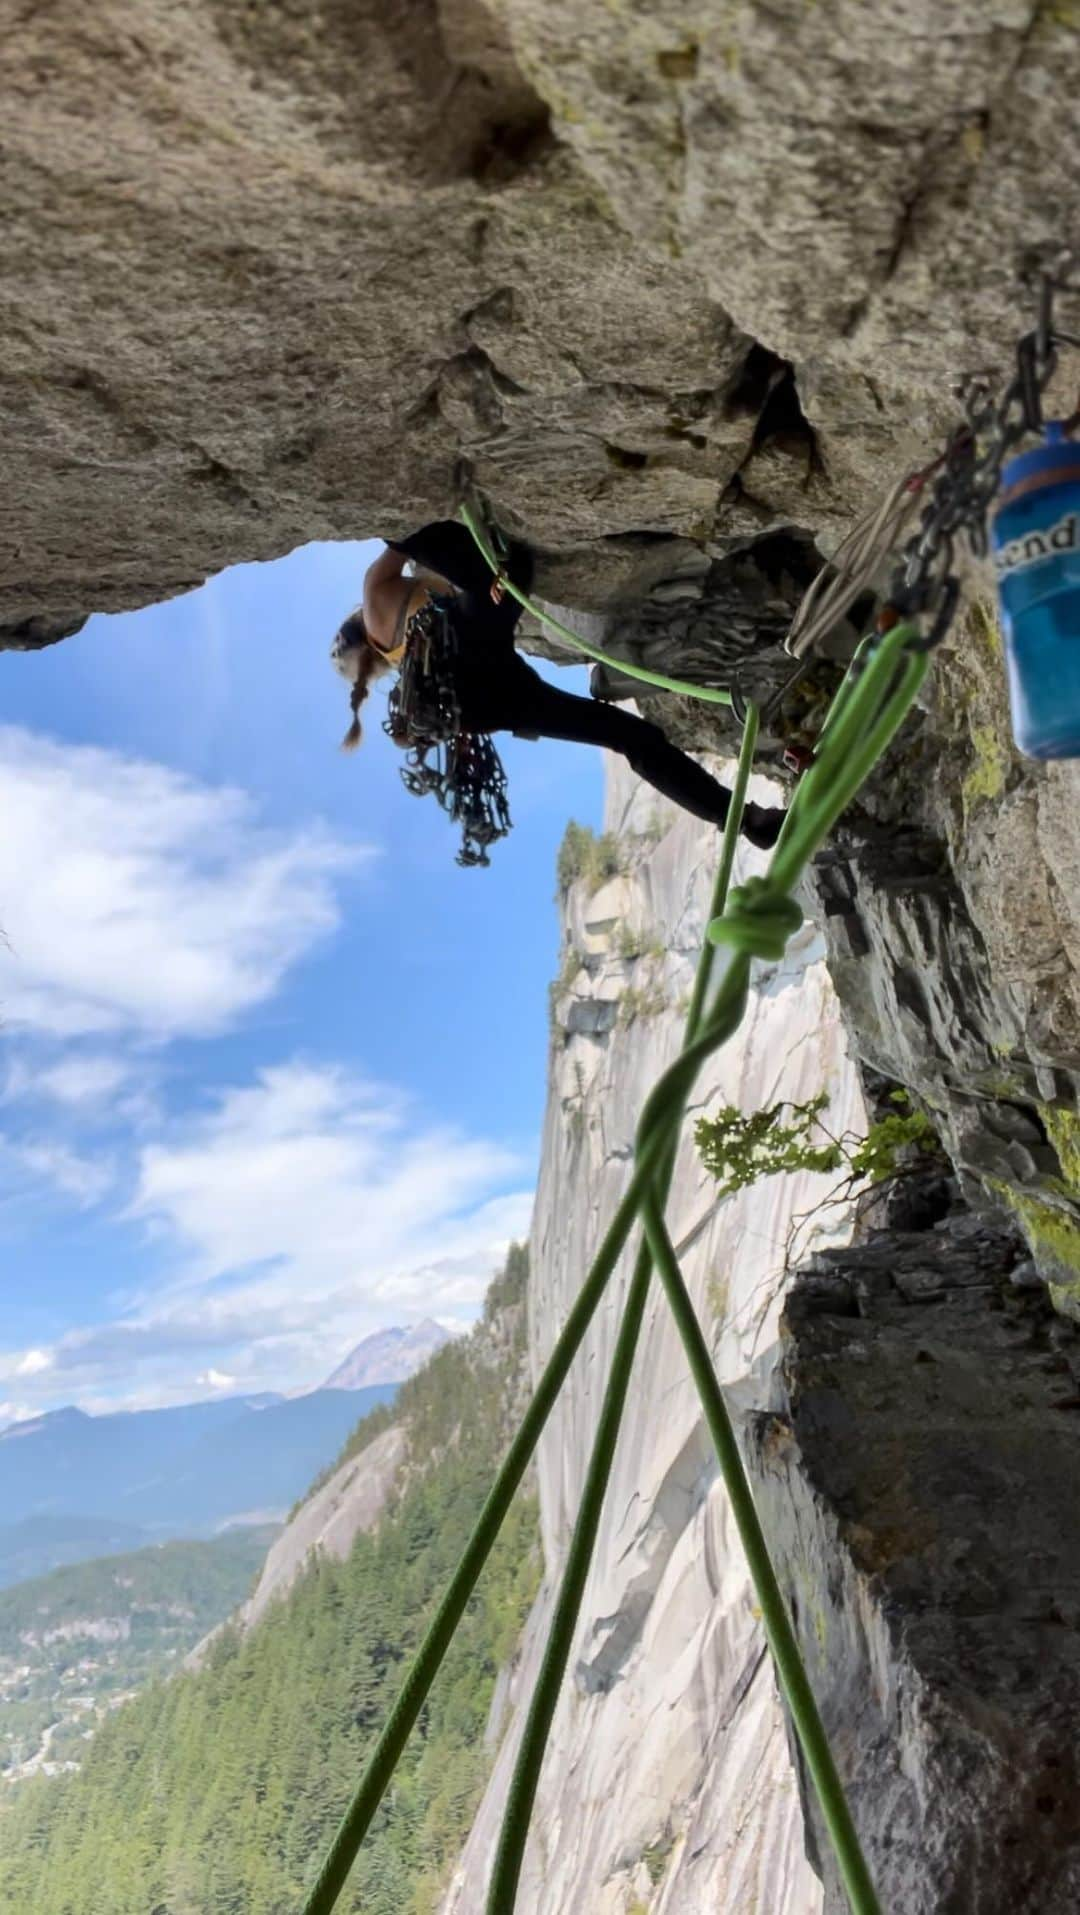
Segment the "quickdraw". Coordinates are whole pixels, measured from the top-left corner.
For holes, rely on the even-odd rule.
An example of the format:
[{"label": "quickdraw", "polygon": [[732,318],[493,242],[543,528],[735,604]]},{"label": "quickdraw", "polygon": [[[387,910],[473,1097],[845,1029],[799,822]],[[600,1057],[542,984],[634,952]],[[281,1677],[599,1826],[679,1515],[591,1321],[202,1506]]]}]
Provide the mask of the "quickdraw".
[{"label": "quickdraw", "polygon": [[489,866],[488,849],[511,830],[505,770],[490,734],[468,730],[463,725],[454,669],[459,643],[448,611],[452,600],[433,595],[410,619],[406,631],[406,650],[397,682],[390,693],[384,731],[408,753],[400,775],[407,790],[414,796],[433,795],[452,823],[461,826],[462,841],[456,862],[463,867]]}]

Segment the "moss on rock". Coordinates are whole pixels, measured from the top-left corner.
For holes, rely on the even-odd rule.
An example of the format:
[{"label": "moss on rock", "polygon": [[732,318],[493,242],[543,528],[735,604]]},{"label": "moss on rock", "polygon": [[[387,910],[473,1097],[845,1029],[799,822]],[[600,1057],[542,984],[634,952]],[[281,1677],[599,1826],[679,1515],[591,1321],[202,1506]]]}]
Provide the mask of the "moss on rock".
[{"label": "moss on rock", "polygon": [[1080,1116],[1074,1111],[1058,1106],[1039,1104],[1038,1109],[1049,1139],[1057,1153],[1064,1181],[1070,1192],[1080,1200]]},{"label": "moss on rock", "polygon": [[1047,1279],[1052,1304],[1063,1314],[1080,1321],[1080,1213],[1064,1208],[1061,1201],[996,1180],[991,1180],[991,1187],[1018,1219],[1041,1274]]},{"label": "moss on rock", "polygon": [[969,734],[973,761],[962,783],[961,789],[965,815],[969,813],[976,803],[996,799],[1004,790],[1008,764],[1006,751],[994,727],[983,724],[972,724]]}]

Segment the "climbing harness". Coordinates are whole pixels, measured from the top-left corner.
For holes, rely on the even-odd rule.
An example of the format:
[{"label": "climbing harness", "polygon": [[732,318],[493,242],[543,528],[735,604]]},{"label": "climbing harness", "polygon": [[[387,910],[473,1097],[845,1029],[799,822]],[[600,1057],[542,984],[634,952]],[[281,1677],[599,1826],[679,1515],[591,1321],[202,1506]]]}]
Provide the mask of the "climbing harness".
[{"label": "climbing harness", "polygon": [[449,611],[453,599],[433,594],[407,622],[404,655],[398,679],[390,693],[384,729],[396,743],[406,745],[407,759],[400,776],[411,795],[433,795],[452,822],[462,828],[462,841],[456,862],[465,867],[488,866],[490,846],[511,831],[505,770],[490,734],[465,729],[458,700],[454,668],[458,643]]}]

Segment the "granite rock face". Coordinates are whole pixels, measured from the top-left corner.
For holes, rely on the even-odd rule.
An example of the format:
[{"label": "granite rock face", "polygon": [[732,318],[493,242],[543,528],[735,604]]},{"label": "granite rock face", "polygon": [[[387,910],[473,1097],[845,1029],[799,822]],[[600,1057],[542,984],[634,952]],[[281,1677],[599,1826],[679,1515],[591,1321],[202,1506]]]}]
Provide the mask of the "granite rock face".
[{"label": "granite rock face", "polygon": [[866,1064],[917,1090],[940,1127],[970,1202],[1003,1209],[1019,1220],[1058,1307],[1075,1314],[1080,1307],[1080,881],[1080,773],[1072,762],[1038,765],[1017,755],[1010,735],[1000,637],[984,607],[976,602],[928,681],[926,704],[817,864],[815,876],[831,966],[856,1051]]},{"label": "granite rock face", "polygon": [[[687,1138],[672,1193],[673,1233],[739,1423],[762,1514],[883,1906],[910,1915],[994,1915],[1002,1908],[1067,1915],[1080,1891],[1080,1783],[1073,1754],[1080,1711],[1080,1617],[1071,1511],[1077,1499],[1080,1332],[1055,1309],[1004,1190],[1046,1188],[1067,1209],[1061,1171],[1071,1135],[1060,1116],[1056,1151],[1039,1116],[1036,1064],[1002,1088],[999,1001],[963,844],[976,843],[983,773],[956,742],[957,783],[938,774],[956,664],[943,660],[938,690],[813,877],[837,989],[820,963],[821,935],[808,922],[779,968],[759,971],[745,1027],[705,1073],[693,1110],[830,1091],[836,1122],[865,1122],[861,1092],[900,1077],[933,1109],[949,1152],[866,1209],[851,1244],[816,1249],[785,1296],[781,1268],[791,1220],[822,1194],[779,1180],[710,1206]],[[523,1910],[815,1910],[819,1889],[798,1861],[772,1679],[756,1627],[746,1628],[746,1572],[665,1306],[656,1296],[646,1322],[631,1420],[620,1448],[567,1686],[555,1722],[522,1889]],[[532,1346],[542,1363],[627,1174],[636,1112],[674,1044],[673,993],[684,1004],[712,849],[687,819],[665,831],[665,812],[615,768],[607,819],[625,846],[620,868],[581,878],[565,898],[565,956],[555,994],[551,1082],[533,1248]],[[627,1275],[623,1269],[543,1440],[539,1472],[547,1580],[504,1697],[497,1768],[444,1908],[452,1915],[481,1904],[509,1773],[573,1519]],[[808,1855],[822,1880],[826,1915],[847,1905],[797,1756]],[[1027,1002],[1054,1003],[1059,970],[1028,977],[1014,952],[1016,1067]],[[914,819],[954,803],[969,825],[946,844],[898,821],[906,802]],[[978,733],[994,681],[988,666],[962,711]],[[844,1056],[845,1029],[862,1058]]]},{"label": "granite rock face", "polygon": [[[1075,1734],[1080,1706],[1080,1552],[1073,1524],[1063,1517],[1080,1494],[1080,1332],[1056,1316],[1026,1263],[1017,1233],[980,1220],[947,1199],[931,1202],[917,1230],[903,1217],[850,1246],[816,1255],[789,1293],[782,1326],[783,1359],[772,1378],[772,1409],[747,1416],[747,1449],[762,1511],[883,1907],[910,1915],[996,1915],[999,1910],[1064,1915],[1080,1900],[1080,1791]],[[804,1790],[828,1912],[848,1908],[812,1800]]]},{"label": "granite rock face", "polygon": [[269,1549],[253,1591],[227,1623],[210,1632],[185,1658],[185,1668],[201,1668],[210,1648],[226,1627],[233,1626],[245,1633],[256,1626],[275,1602],[285,1598],[316,1555],[344,1561],[358,1536],[374,1529],[399,1483],[408,1455],[408,1431],[397,1423],[381,1433],[358,1454],[342,1464],[299,1505]]},{"label": "granite rock face", "polygon": [[349,1553],[357,1536],[374,1528],[396,1486],[408,1452],[407,1429],[393,1424],[357,1455],[338,1467],[299,1507],[269,1551],[253,1593],[242,1606],[234,1620],[245,1632],[257,1623],[273,1602],[285,1596],[315,1554],[342,1561]]},{"label": "granite rock face", "polygon": [[[625,1915],[643,1908],[669,1915],[815,1915],[821,1890],[807,1863],[779,1704],[738,1542],[678,1337],[658,1288],[648,1306],[634,1382],[566,1686],[545,1765],[519,1904],[521,1915]],[[543,1364],[626,1181],[637,1117],[648,1088],[676,1050],[711,890],[716,833],[673,811],[616,765],[609,778],[608,823],[619,835],[619,870],[581,874],[564,896],[564,959],[554,997],[549,1093],[531,1250],[530,1339],[534,1368]],[[722,1377],[736,1384],[774,1347],[791,1225],[832,1187],[828,1176],[772,1180],[720,1205],[687,1126],[675,1173],[668,1217]],[[837,1125],[860,1124],[864,1109],[816,929],[807,923],[780,964],[758,965],[744,1028],[702,1071],[692,1110],[829,1091]],[[507,1780],[578,1502],[630,1270],[623,1258],[537,1452],[546,1581],[510,1684],[505,1733],[491,1784],[445,1905],[457,1915],[482,1907]],[[741,853],[743,873],[761,869],[760,854]]]},{"label": "granite rock face", "polygon": [[823,375],[808,411],[828,425],[832,375],[854,374],[845,424],[861,437],[876,414],[879,437],[902,420],[917,430],[926,420],[893,408],[918,391],[932,414],[927,375],[960,354],[1005,349],[1016,317],[1014,273],[1039,250],[1061,248],[1072,232],[1076,182],[1055,127],[1055,104],[1066,112],[1078,58],[1072,10],[1026,0],[893,6],[849,0],[826,10],[798,3],[581,7],[572,0],[501,0],[522,65],[552,110],[552,126],[604,188],[623,221],[660,253],[692,262],[737,323],[782,355]]},{"label": "granite rock face", "polygon": [[781,532],[835,537],[882,478],[936,446],[956,370],[1004,357],[1022,309],[1016,269],[1059,248],[1077,224],[1080,190],[1065,140],[1079,63],[1071,0],[891,5],[601,5],[599,0],[430,0],[404,11],[332,0],[285,10],[230,0],[112,0],[93,11],[62,0],[19,11],[6,33],[3,77],[5,246],[0,266],[6,510],[0,554],[0,636],[16,646],[48,643],[93,611],[126,608],[187,589],[224,564],[273,556],[306,540],[399,532],[455,504],[463,461],[502,519],[542,548],[541,586],[580,607],[638,600],[658,541],[713,558]]},{"label": "granite rock face", "polygon": [[[607,563],[590,565],[595,588],[632,576],[639,540],[710,533],[723,487],[750,450],[755,418],[736,396],[750,343],[691,272],[650,258],[617,224],[576,159],[550,135],[548,108],[524,77],[503,28],[480,0],[391,12],[373,2],[281,12],[228,0],[113,0],[89,21],[73,0],[24,11],[6,36],[3,80],[5,245],[1,270],[7,510],[0,559],[0,628],[14,645],[45,643],[90,611],[129,607],[187,589],[224,564],[273,556],[309,539],[393,534],[453,508],[459,462],[466,457],[505,515],[553,550],[614,541]],[[699,436],[679,405],[715,412],[716,427]]]}]

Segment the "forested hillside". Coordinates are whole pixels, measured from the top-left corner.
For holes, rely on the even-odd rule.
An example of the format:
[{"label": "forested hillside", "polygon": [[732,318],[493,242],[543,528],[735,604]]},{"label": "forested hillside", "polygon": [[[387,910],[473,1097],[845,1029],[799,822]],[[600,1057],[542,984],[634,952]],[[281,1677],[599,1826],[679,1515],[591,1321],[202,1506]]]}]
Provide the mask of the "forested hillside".
[{"label": "forested hillside", "polygon": [[31,1765],[80,1761],[103,1712],[157,1674],[166,1672],[246,1597],[277,1531],[272,1525],[237,1528],[214,1540],[178,1541],[63,1568],[0,1593],[0,1776],[10,1780]]},{"label": "forested hillside", "polygon": [[[99,1733],[79,1774],[22,1785],[0,1823],[2,1915],[274,1915],[294,1915],[396,1688],[401,1667],[423,1630],[481,1503],[525,1385],[525,1250],[514,1247],[474,1334],[444,1347],[400,1392],[396,1413],[408,1421],[411,1461],[404,1487],[375,1534],[360,1537],[346,1562],[317,1561],[249,1637],[225,1631],[202,1671],[159,1684],[113,1716]],[[511,1654],[540,1575],[535,1501],[520,1496],[395,1785],[341,1906],[368,1915],[420,1915],[434,1908],[442,1878],[459,1849],[491,1762],[483,1735],[497,1669]]]}]

